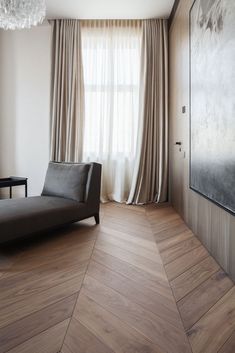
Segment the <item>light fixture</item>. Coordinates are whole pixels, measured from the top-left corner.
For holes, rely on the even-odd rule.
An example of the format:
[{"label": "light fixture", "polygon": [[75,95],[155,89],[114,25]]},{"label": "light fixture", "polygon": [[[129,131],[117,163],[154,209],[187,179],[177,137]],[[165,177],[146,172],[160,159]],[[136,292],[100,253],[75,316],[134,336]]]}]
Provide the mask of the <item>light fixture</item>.
[{"label": "light fixture", "polygon": [[16,29],[31,28],[29,27],[34,26],[42,22],[45,17],[46,11],[46,5],[45,0],[0,0],[0,27],[6,30],[9,29],[13,30]]}]

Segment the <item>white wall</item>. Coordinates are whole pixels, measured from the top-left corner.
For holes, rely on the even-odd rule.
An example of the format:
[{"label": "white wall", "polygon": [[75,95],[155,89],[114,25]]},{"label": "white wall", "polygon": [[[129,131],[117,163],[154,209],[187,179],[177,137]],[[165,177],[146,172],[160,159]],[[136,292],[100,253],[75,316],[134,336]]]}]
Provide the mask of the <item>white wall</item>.
[{"label": "white wall", "polygon": [[[28,177],[29,195],[36,195],[40,193],[42,188],[47,165],[49,158],[49,137],[50,87],[51,45],[51,26],[47,23],[29,30],[7,31],[0,30],[0,177],[12,175]],[[23,194],[24,188],[19,187],[15,189],[14,195],[18,196]]]}]

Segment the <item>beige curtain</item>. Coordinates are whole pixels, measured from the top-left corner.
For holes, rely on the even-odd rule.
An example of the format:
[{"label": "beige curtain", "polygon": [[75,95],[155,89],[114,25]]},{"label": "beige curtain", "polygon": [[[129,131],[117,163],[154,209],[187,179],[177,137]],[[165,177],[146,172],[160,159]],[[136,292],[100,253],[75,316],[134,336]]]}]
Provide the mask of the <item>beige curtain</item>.
[{"label": "beige curtain", "polygon": [[118,202],[126,202],[129,195],[133,174],[135,159],[139,111],[139,80],[141,51],[142,25],[141,21],[135,20],[88,20],[81,22],[82,44],[85,96],[85,118],[83,152],[83,161],[96,161],[102,163],[102,178],[101,197],[102,201],[114,200]]},{"label": "beige curtain", "polygon": [[143,25],[142,58],[141,69],[141,85],[142,89],[140,95],[140,121],[138,141],[138,148],[134,175],[130,193],[127,203],[132,203],[163,202],[167,200],[168,168],[168,41],[167,20],[144,20]]},{"label": "beige curtain", "polygon": [[83,77],[81,46],[80,24],[78,20],[52,20],[53,32],[52,86],[51,121],[51,159],[58,161],[80,161],[82,157],[83,134],[84,116],[84,100]]}]

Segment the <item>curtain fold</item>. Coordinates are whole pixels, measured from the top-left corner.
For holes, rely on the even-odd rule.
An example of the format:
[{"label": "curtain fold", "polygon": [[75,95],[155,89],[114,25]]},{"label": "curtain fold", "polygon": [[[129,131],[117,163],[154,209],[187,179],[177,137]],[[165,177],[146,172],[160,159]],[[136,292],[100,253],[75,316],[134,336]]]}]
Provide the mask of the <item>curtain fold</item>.
[{"label": "curtain fold", "polygon": [[141,56],[141,77],[140,84],[141,88],[140,95],[140,111],[137,150],[136,161],[131,189],[127,203],[139,204],[153,202],[162,202],[167,201],[168,169],[168,41],[167,20],[152,19],[143,21],[143,32]]},{"label": "curtain fold", "polygon": [[51,20],[53,29],[52,70],[52,84],[51,121],[51,159],[57,161],[81,161],[82,156],[83,138],[84,114],[84,96],[83,73],[82,62],[81,43],[80,24],[78,20]]},{"label": "curtain fold", "polygon": [[118,202],[126,202],[130,191],[135,161],[136,141],[138,124],[140,55],[141,45],[141,21],[129,20],[90,20],[81,22],[82,30],[82,49],[84,69],[85,104],[85,121],[84,132],[83,161],[96,161],[102,163],[102,185],[101,189],[102,201],[114,200]]},{"label": "curtain fold", "polygon": [[153,20],[140,21],[130,20],[91,20],[87,21],[69,20],[52,20],[53,28],[52,87],[51,118],[51,159],[57,161],[97,161],[103,164],[102,187],[102,201],[110,200],[138,204],[154,202],[163,202],[167,200],[168,169],[168,43],[167,20]]}]

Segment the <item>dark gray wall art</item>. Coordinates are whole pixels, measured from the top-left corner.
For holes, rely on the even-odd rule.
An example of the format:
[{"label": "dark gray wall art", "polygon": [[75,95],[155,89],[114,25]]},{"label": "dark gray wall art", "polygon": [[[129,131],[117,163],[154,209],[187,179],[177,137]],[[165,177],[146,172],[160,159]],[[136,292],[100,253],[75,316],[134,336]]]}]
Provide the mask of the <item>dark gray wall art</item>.
[{"label": "dark gray wall art", "polygon": [[190,43],[191,77],[191,146],[190,187],[231,212],[235,214],[235,0],[195,0],[190,12]]}]

